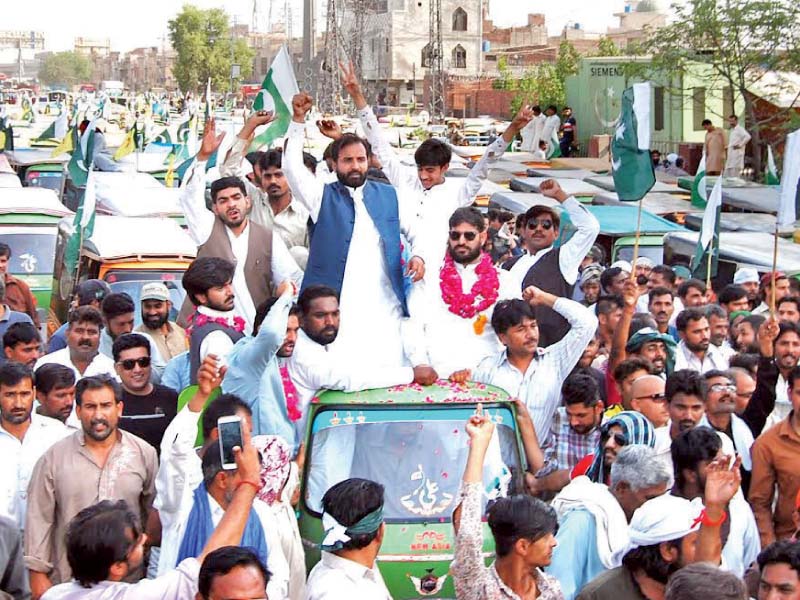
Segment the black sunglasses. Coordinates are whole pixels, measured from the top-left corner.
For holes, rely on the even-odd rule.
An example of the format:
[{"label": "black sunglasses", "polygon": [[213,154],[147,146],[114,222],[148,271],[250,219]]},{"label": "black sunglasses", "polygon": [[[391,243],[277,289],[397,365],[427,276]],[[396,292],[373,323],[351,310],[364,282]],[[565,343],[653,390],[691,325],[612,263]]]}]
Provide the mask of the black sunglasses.
[{"label": "black sunglasses", "polygon": [[617,446],[623,446],[627,445],[627,440],[625,436],[621,433],[617,433],[611,434],[606,430],[602,435],[602,439],[604,442],[613,437],[614,441]]},{"label": "black sunglasses", "polygon": [[474,241],[479,233],[471,231],[464,232],[451,231],[449,233],[449,237],[451,241],[459,241],[462,235],[466,241]]},{"label": "black sunglasses", "polygon": [[532,219],[526,222],[526,227],[531,230],[536,230],[537,226],[541,226],[545,231],[549,231],[554,226],[552,221],[548,220],[542,220]]},{"label": "black sunglasses", "polygon": [[151,357],[141,357],[137,359],[128,359],[117,362],[124,370],[129,371],[134,369],[137,364],[141,368],[145,368],[150,366],[151,362]]}]

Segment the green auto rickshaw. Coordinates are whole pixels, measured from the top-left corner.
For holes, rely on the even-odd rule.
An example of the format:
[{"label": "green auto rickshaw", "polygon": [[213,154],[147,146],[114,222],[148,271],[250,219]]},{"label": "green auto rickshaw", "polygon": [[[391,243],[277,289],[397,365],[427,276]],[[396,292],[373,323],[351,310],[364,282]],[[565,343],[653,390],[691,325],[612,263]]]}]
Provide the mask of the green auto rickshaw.
[{"label": "green auto rickshaw", "polygon": [[64,173],[66,164],[70,158],[68,154],[52,157],[52,149],[38,149],[24,148],[5,153],[11,166],[17,173],[24,186],[47,188],[54,191],[61,200],[65,180]]},{"label": "green auto rickshaw", "polygon": [[[323,391],[309,406],[305,438],[306,458],[302,476],[299,524],[309,571],[320,558],[319,544],[324,537],[321,519],[321,498],[330,487],[350,477],[360,477],[379,482],[385,487],[384,516],[387,530],[376,562],[394,600],[422,598],[455,598],[455,593],[449,568],[454,556],[455,540],[451,516],[457,504],[459,488],[468,452],[467,437],[464,426],[480,402],[498,427],[484,468],[485,502],[501,495],[522,492],[525,467],[523,446],[516,424],[515,405],[504,391],[491,386],[473,383],[461,384],[440,381],[428,388],[413,384],[353,393]],[[488,561],[494,556],[491,533],[485,525],[484,554]]]}]

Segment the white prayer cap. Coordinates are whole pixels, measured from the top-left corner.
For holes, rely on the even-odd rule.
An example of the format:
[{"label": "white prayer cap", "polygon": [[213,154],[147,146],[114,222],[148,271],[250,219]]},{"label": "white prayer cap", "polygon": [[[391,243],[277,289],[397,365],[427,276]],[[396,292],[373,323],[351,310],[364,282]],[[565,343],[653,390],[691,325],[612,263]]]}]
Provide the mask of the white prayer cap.
[{"label": "white prayer cap", "polygon": [[645,256],[639,256],[635,262],[635,266],[641,266],[652,269],[656,264],[649,258]]},{"label": "white prayer cap", "polygon": [[744,283],[759,283],[759,278],[758,273],[755,269],[751,268],[744,267],[737,270],[734,275],[733,284],[740,285]]},{"label": "white prayer cap", "polygon": [[627,273],[631,273],[633,269],[631,263],[625,260],[617,260],[612,264],[610,268],[618,267]]},{"label": "white prayer cap", "polygon": [[653,545],[681,538],[699,529],[701,524],[699,519],[703,506],[700,498],[690,501],[673,495],[669,493],[647,501],[634,512],[629,527],[630,544],[628,549]]},{"label": "white prayer cap", "polygon": [[678,154],[674,153],[669,153],[666,158],[669,162],[674,165],[678,158]]}]

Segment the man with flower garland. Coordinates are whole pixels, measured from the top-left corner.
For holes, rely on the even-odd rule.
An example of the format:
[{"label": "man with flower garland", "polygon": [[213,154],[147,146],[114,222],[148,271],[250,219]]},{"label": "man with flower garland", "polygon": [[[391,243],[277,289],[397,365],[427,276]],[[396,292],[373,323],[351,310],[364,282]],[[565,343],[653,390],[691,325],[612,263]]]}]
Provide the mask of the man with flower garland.
[{"label": "man with flower garland", "polygon": [[481,251],[488,237],[483,216],[477,209],[470,207],[457,208],[450,218],[448,248],[439,275],[438,285],[426,285],[424,289],[413,291],[409,298],[411,313],[424,330],[424,351],[433,367],[440,377],[452,376],[456,379],[467,379],[461,371],[475,368],[485,357],[497,354],[502,348],[490,324],[493,309],[498,300],[519,297],[520,292],[509,272],[496,270],[488,253]]}]

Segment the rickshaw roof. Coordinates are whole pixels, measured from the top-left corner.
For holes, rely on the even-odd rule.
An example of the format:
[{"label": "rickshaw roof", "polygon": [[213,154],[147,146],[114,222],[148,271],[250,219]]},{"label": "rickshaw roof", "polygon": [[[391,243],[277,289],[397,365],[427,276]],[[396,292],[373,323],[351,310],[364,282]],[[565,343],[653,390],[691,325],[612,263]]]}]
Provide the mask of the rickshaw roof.
[{"label": "rickshaw roof", "polygon": [[6,152],[9,162],[13,165],[24,166],[28,166],[36,164],[66,164],[70,159],[69,154],[64,154],[54,157],[52,155],[52,149],[31,149],[25,148],[12,151]]},{"label": "rickshaw roof", "polygon": [[[695,213],[703,214],[703,209],[693,206],[690,201],[682,199],[679,195],[654,192],[650,192],[643,197],[642,202],[643,209],[657,215],[677,213],[684,213],[688,214]],[[637,207],[639,203],[619,200],[618,195],[614,192],[605,192],[594,197],[592,202],[596,205],[621,206],[632,206]]]},{"label": "rickshaw roof", "polygon": [[[183,257],[192,259],[196,256],[197,248],[189,236],[176,221],[163,217],[128,217],[104,215],[97,215],[91,237],[83,242],[83,249],[88,253],[103,259],[112,259],[141,256],[152,257]],[[61,221],[59,227],[67,232],[73,231],[72,219],[66,218]]]},{"label": "rickshaw roof", "polygon": [[0,214],[38,214],[50,216],[62,217],[74,214],[60,202],[55,191],[46,188],[32,187],[22,187],[20,188],[4,188],[0,198]]},{"label": "rickshaw roof", "polygon": [[183,215],[179,200],[180,188],[167,188],[151,175],[145,173],[131,172],[94,172],[97,207],[99,212],[121,216],[136,217],[166,215]]},{"label": "rickshaw roof", "polygon": [[[585,206],[599,221],[601,234],[613,236],[635,235],[637,226],[638,210],[637,206],[596,206]],[[644,234],[653,233],[663,233],[677,231],[686,231],[684,227],[642,209],[640,233]]]},{"label": "rickshaw roof", "polygon": [[[597,175],[593,174],[585,179],[586,182],[612,192],[615,191],[615,183],[612,175]],[[656,180],[649,193],[683,194],[687,192],[676,184],[668,183]]]},{"label": "rickshaw roof", "polygon": [[[558,183],[567,195],[578,196],[592,196],[605,192],[602,188],[587,182],[579,179],[563,178],[559,178]],[[520,177],[510,180],[510,189],[523,192],[540,192],[541,183],[553,177]]]},{"label": "rickshaw roof", "polygon": [[430,386],[423,386],[413,383],[356,392],[346,392],[325,390],[313,399],[312,403],[322,405],[435,405],[456,404],[513,402],[504,390],[490,385],[471,382],[459,385],[442,379]]}]

